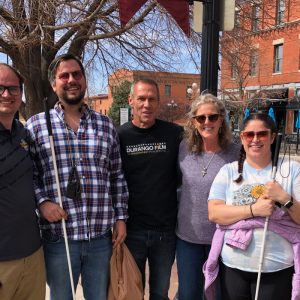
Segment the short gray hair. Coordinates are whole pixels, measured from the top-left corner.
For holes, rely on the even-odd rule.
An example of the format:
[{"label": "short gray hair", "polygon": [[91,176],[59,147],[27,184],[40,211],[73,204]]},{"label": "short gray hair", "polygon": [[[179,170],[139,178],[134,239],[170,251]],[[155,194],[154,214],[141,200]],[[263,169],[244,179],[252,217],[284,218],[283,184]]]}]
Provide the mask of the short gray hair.
[{"label": "short gray hair", "polygon": [[157,82],[155,80],[148,78],[140,78],[136,80],[132,83],[130,90],[129,96],[133,96],[134,92],[134,87],[139,83],[143,83],[155,86],[155,87],[157,91],[158,101],[160,98],[159,88]]}]

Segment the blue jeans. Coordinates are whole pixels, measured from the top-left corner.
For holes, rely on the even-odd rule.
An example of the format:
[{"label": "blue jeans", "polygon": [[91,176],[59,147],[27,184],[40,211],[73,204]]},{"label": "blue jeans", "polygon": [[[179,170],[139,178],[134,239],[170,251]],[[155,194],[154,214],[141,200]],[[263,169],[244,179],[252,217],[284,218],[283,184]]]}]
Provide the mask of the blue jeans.
[{"label": "blue jeans", "polygon": [[202,270],[203,265],[207,259],[210,249],[210,245],[189,243],[177,237],[176,259],[177,261],[178,281],[179,279],[178,298],[180,300],[199,300],[204,299],[203,293],[204,287],[204,276]]},{"label": "blue jeans", "polygon": [[[73,241],[69,240],[69,246],[73,277],[74,286],[76,290],[80,274],[82,283],[84,296],[86,300],[107,300],[107,291],[109,279],[109,266],[112,249],[111,233],[110,231],[102,236],[88,241]],[[51,300],[72,300],[72,294],[68,267],[67,262],[64,238],[53,235],[43,231],[43,243],[46,267],[47,281],[50,288],[50,296]]]},{"label": "blue jeans", "polygon": [[140,270],[142,275],[143,287],[145,287],[145,268],[147,259],[148,259],[149,271],[149,288],[150,300],[168,300],[168,292],[170,284],[171,269],[175,258],[176,236],[174,231],[162,232],[147,230],[132,230],[128,229],[127,234],[126,243]]}]

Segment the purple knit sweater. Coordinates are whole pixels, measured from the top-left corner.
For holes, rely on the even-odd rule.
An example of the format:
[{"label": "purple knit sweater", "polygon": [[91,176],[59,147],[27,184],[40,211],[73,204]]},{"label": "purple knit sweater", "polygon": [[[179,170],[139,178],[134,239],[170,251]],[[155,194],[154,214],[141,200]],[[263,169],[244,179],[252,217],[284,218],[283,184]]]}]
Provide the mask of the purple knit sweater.
[{"label": "purple knit sweater", "polygon": [[[215,177],[223,165],[234,161],[238,159],[240,149],[240,145],[232,144],[226,149],[224,149],[214,155],[210,153],[193,154],[189,152],[185,140],[183,140],[180,145],[179,154],[179,164],[182,175],[182,179],[181,194],[179,202],[176,234],[179,238],[190,243],[201,244],[211,244],[212,238],[216,228],[216,224],[208,220],[208,206],[207,201],[211,185]],[[208,167],[207,174],[203,177],[201,173],[203,166]]]}]

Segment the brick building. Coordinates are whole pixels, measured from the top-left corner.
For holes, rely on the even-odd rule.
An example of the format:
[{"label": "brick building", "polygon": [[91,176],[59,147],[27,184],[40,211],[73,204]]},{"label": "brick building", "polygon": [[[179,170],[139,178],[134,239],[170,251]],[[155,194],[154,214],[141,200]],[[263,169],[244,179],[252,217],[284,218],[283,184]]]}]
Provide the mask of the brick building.
[{"label": "brick building", "polygon": [[110,108],[112,103],[108,100],[108,95],[106,94],[98,94],[100,95],[92,96],[88,97],[87,101],[93,110],[99,112],[104,115],[108,115],[109,108]]},{"label": "brick building", "polygon": [[287,134],[296,132],[295,124],[297,116],[297,111],[300,107],[299,101],[300,97],[300,0],[278,0],[244,1],[237,0],[236,17],[234,30],[223,35],[221,43],[222,50],[221,77],[220,89],[224,98],[232,108],[236,99],[243,108],[248,107],[253,110],[267,110],[272,106],[274,110],[276,118],[281,125],[285,127]]},{"label": "brick building", "polygon": [[105,102],[107,112],[113,101],[112,91],[124,81],[132,82],[140,78],[149,78],[154,80],[158,83],[160,94],[160,118],[179,123],[184,123],[184,115],[189,105],[189,97],[186,90],[191,87],[193,82],[200,83],[200,74],[194,74],[174,73],[166,72],[144,71],[133,71],[126,69],[118,69],[116,72],[109,76],[108,85],[108,94],[107,101],[102,101],[103,104],[98,104],[95,106],[97,111],[104,108],[103,106]]}]

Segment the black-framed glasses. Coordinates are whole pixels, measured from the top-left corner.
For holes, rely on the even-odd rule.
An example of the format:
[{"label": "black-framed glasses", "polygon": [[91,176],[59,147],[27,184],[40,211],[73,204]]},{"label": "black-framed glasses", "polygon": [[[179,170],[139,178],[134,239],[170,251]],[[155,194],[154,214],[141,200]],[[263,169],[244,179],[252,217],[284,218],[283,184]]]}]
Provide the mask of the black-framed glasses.
[{"label": "black-framed glasses", "polygon": [[220,115],[218,114],[213,114],[209,115],[200,115],[192,117],[199,123],[202,124],[206,121],[207,118],[209,121],[210,122],[216,122],[219,118]]},{"label": "black-framed glasses", "polygon": [[5,91],[6,90],[8,91],[10,95],[15,96],[16,96],[20,95],[21,91],[21,87],[19,86],[8,86],[0,85],[0,96],[1,94],[2,96]]},{"label": "black-framed glasses", "polygon": [[252,131],[245,131],[241,132],[241,133],[243,137],[247,142],[251,142],[254,138],[256,135],[257,139],[265,139],[269,136],[270,130],[263,130],[261,131],[256,131],[258,132]]},{"label": "black-framed glasses", "polygon": [[79,80],[81,80],[83,76],[83,72],[80,70],[72,72],[65,72],[58,74],[57,78],[58,77],[61,80],[65,82],[67,82],[69,80],[70,76],[71,75],[74,79],[78,81]]}]

